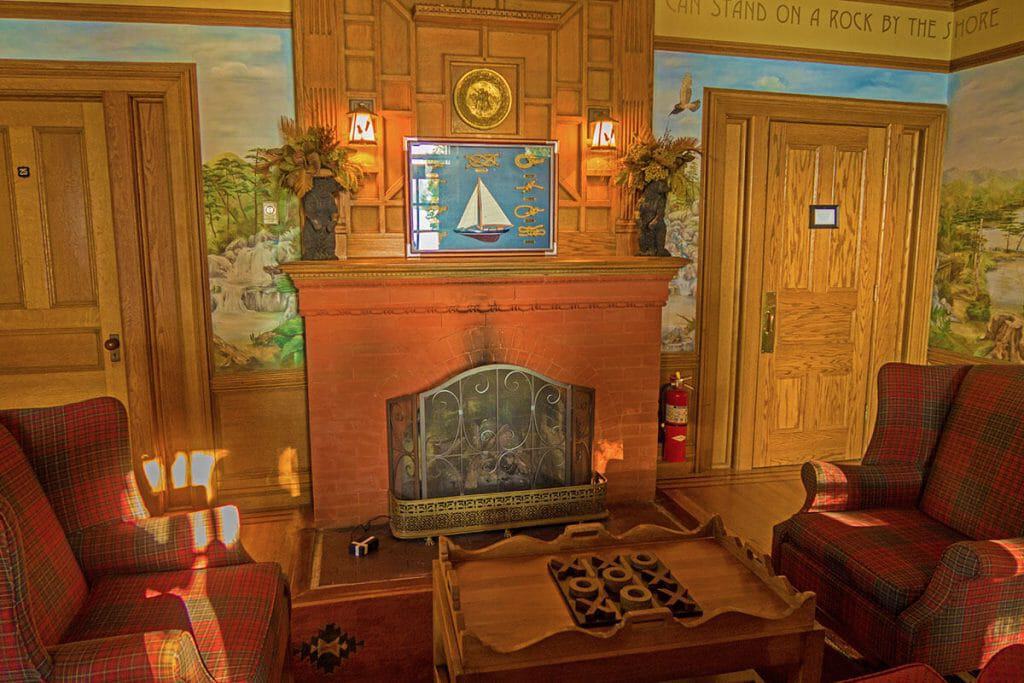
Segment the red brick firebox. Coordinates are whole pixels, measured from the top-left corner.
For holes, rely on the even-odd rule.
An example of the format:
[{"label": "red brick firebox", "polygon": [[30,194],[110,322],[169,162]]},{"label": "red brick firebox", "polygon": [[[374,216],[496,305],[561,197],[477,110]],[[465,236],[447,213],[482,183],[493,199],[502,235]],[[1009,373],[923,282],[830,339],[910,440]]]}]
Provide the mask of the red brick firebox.
[{"label": "red brick firebox", "polygon": [[669,282],[684,260],[671,258],[545,259],[487,257],[474,259],[372,260],[294,263],[284,267],[299,288],[299,309],[305,318],[312,481],[315,522],[321,526],[355,524],[388,511],[388,486],[385,402],[388,398],[423,391],[468,368],[487,363],[509,363],[527,367],[563,382],[591,386],[596,390],[595,462],[607,474],[609,502],[651,501],[655,494],[661,310],[666,300]]}]

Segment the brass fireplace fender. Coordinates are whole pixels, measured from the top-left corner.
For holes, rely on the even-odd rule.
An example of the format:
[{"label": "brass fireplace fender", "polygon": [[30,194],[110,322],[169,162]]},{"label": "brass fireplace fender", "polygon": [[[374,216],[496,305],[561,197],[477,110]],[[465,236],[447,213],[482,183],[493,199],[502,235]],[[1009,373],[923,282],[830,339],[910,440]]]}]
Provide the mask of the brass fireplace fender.
[{"label": "brass fireplace fender", "polygon": [[600,474],[596,474],[590,484],[552,488],[412,500],[402,500],[390,495],[390,524],[392,533],[396,538],[409,539],[479,532],[485,531],[606,519],[608,513],[605,507],[607,480]]}]

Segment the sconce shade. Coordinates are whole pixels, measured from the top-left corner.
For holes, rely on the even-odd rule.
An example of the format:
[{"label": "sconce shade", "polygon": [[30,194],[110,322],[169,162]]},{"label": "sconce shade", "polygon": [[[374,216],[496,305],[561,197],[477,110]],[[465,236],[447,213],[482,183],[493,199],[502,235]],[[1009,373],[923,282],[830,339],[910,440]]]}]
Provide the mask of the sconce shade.
[{"label": "sconce shade", "polygon": [[369,109],[361,105],[349,113],[349,140],[350,144],[376,144],[375,116]]},{"label": "sconce shade", "polygon": [[612,118],[600,118],[591,122],[591,149],[613,149],[617,146],[615,129],[616,123]]}]

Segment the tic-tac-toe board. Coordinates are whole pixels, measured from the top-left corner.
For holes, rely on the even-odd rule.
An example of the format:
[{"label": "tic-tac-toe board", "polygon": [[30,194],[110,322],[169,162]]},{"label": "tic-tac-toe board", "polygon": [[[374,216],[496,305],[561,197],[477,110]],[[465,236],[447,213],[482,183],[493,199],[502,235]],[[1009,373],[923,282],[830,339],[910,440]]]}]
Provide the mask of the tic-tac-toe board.
[{"label": "tic-tac-toe board", "polygon": [[587,628],[613,625],[621,621],[623,614],[630,611],[665,607],[677,618],[696,617],[704,614],[698,604],[655,554],[648,552],[637,552],[608,559],[595,555],[580,555],[566,561],[551,558],[548,563],[549,571],[556,582],[571,613],[579,626]]}]

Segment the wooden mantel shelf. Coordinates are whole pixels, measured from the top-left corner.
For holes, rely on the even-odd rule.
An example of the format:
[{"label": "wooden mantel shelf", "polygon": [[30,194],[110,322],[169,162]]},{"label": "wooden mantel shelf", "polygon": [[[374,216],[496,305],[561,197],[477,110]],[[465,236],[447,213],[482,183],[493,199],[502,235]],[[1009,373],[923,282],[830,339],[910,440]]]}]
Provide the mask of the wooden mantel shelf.
[{"label": "wooden mantel shelf", "polygon": [[326,261],[297,261],[281,265],[282,270],[297,281],[321,280],[371,280],[452,278],[457,279],[483,279],[560,278],[610,276],[639,276],[672,277],[676,271],[690,262],[687,258],[669,257],[640,257],[574,258],[502,256],[489,257],[372,258]]}]

